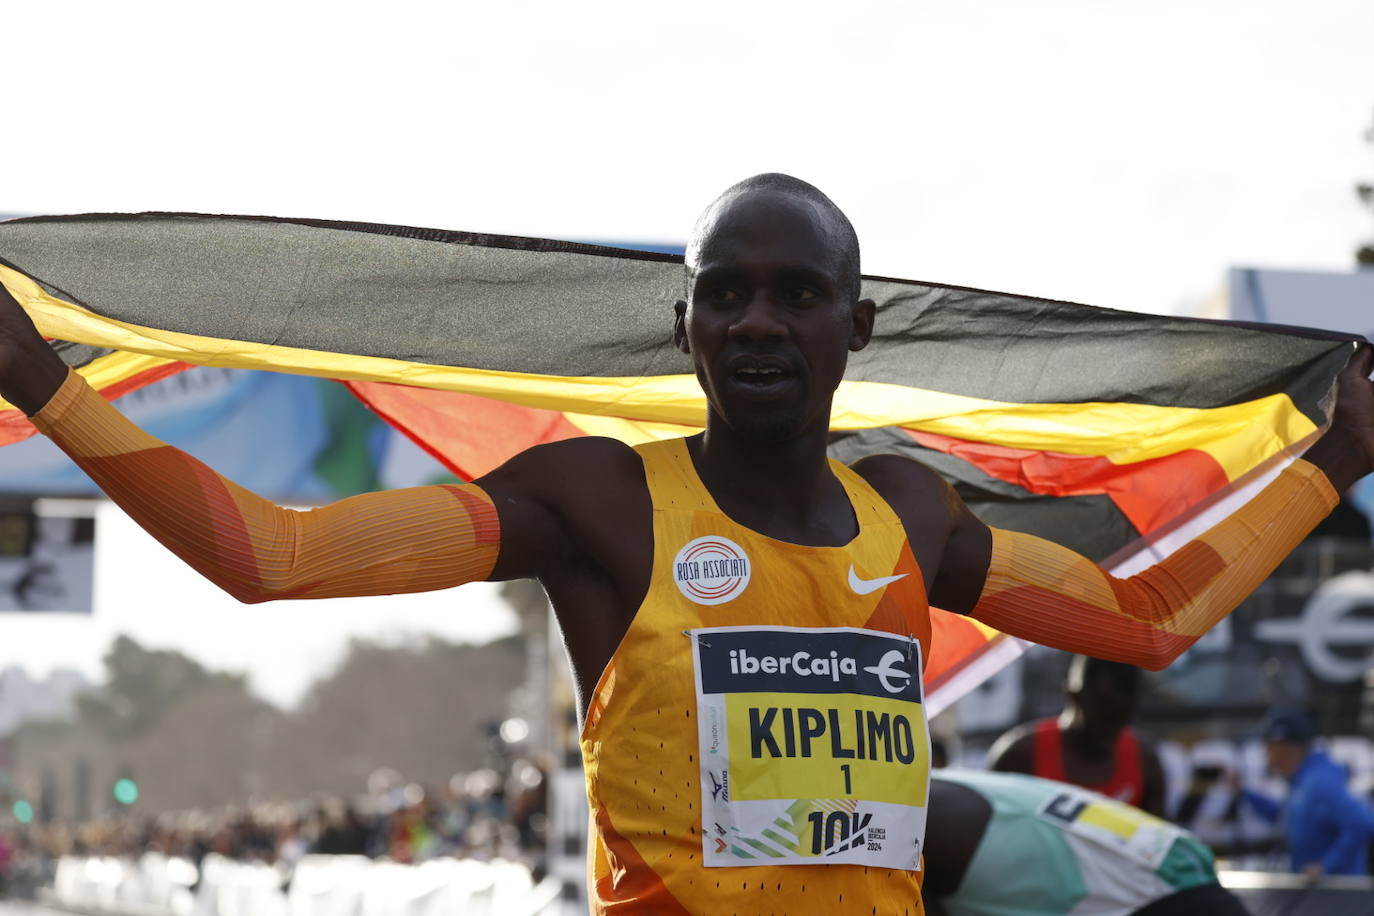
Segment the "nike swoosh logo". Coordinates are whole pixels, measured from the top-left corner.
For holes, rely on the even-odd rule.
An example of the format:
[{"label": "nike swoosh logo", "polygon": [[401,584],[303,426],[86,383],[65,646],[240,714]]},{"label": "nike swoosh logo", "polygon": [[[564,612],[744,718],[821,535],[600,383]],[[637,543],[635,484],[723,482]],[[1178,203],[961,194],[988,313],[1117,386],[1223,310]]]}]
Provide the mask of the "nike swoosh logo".
[{"label": "nike swoosh logo", "polygon": [[902,574],[868,580],[863,580],[858,577],[852,563],[848,575],[848,583],[853,592],[859,595],[868,594],[906,577],[907,574]]}]

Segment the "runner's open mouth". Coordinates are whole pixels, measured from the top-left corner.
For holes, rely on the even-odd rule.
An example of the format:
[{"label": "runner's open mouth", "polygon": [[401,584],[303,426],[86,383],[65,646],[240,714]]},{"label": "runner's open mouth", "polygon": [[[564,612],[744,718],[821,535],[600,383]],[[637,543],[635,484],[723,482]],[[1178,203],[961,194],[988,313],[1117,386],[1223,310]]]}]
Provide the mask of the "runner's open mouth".
[{"label": "runner's open mouth", "polygon": [[732,375],[735,380],[748,385],[765,386],[778,382],[793,378],[793,373],[779,367],[742,367],[735,370]]}]

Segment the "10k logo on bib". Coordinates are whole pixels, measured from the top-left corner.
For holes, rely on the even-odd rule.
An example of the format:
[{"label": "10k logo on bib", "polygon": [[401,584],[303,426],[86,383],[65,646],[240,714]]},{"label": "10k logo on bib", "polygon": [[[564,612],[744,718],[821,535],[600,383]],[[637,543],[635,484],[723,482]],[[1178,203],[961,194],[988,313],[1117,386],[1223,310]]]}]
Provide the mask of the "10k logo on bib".
[{"label": "10k logo on bib", "polygon": [[709,535],[694,539],[683,546],[673,561],[673,578],[684,597],[698,604],[715,605],[730,601],[742,593],[749,584],[751,573],[749,558],[738,544],[723,536]]}]

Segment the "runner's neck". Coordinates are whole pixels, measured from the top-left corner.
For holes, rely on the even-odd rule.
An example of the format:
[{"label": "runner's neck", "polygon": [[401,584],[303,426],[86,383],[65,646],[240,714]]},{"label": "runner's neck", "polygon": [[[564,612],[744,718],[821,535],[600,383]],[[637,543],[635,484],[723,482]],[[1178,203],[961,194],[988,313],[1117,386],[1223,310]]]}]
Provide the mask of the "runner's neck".
[{"label": "runner's neck", "polygon": [[842,546],[857,536],[858,524],[846,491],[830,467],[825,451],[826,437],[810,434],[777,444],[748,442],[712,427],[705,433],[685,440],[697,476],[721,511],[738,523],[768,537],[806,546]]}]

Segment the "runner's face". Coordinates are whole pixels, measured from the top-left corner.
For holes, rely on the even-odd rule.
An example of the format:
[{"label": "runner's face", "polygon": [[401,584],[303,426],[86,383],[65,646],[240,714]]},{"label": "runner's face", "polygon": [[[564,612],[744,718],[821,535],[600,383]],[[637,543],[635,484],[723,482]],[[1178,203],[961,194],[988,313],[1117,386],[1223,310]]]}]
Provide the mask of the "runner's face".
[{"label": "runner's face", "polygon": [[1137,689],[1123,687],[1106,677],[1098,677],[1085,684],[1075,697],[1082,711],[1089,730],[1104,734],[1114,734],[1130,724],[1134,717],[1138,704],[1139,694]]},{"label": "runner's face", "polygon": [[827,429],[831,396],[843,376],[848,352],[866,345],[871,328],[872,306],[852,303],[844,286],[839,253],[823,211],[806,201],[776,192],[751,192],[718,204],[698,249],[687,302],[678,304],[677,346],[693,355],[696,373],[714,413],[735,432],[757,441],[790,439],[818,424]]},{"label": "runner's face", "polygon": [[1287,741],[1267,741],[1266,746],[1266,754],[1270,769],[1285,777],[1290,777],[1297,772],[1306,756],[1308,749],[1306,745]]}]

